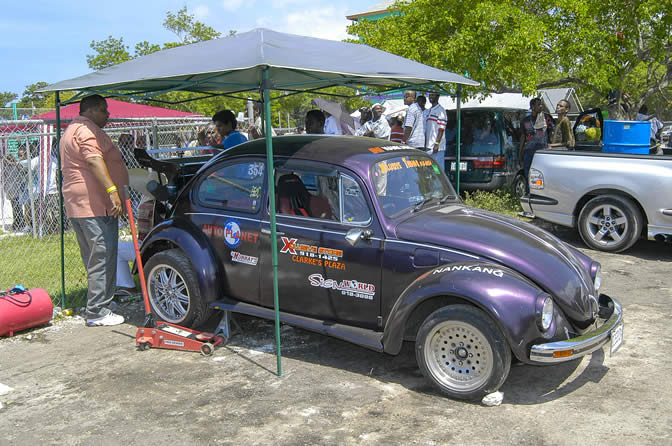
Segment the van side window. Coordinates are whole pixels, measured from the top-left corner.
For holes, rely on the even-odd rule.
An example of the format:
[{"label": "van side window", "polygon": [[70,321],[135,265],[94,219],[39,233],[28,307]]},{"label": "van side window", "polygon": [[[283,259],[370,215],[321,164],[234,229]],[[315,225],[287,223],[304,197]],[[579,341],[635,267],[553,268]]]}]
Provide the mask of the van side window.
[{"label": "van side window", "polygon": [[502,114],[504,130],[505,134],[505,145],[512,145],[517,148],[519,144],[520,138],[520,122],[522,118],[520,112],[503,112]]}]

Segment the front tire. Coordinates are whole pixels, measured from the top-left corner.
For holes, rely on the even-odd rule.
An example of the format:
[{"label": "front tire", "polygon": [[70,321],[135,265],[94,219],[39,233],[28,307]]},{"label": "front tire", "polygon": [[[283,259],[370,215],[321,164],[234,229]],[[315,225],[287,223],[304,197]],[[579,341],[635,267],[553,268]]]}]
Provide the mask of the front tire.
[{"label": "front tire", "polygon": [[643,224],[642,217],[637,207],[630,199],[615,195],[605,195],[596,197],[587,202],[579,214],[578,227],[581,237],[586,245],[597,250],[609,252],[620,252],[628,249],[637,241],[641,233]]},{"label": "front tire", "polygon": [[492,320],[479,309],[464,305],[454,305],[441,308],[428,316],[419,329],[416,340],[416,359],[424,376],[442,392],[452,398],[464,400],[480,400],[484,396],[498,390],[508,376],[511,363],[511,351],[501,332]]},{"label": "front tire", "polygon": [[145,268],[146,274],[147,289],[152,313],[160,319],[166,322],[189,327],[195,327],[205,323],[212,311],[202,297],[196,276],[190,261],[179,249],[172,249],[157,253],[150,258]]},{"label": "front tire", "polygon": [[523,197],[527,194],[527,183],[526,179],[524,175],[520,173],[516,175],[512,184],[512,188],[515,195],[519,199]]}]

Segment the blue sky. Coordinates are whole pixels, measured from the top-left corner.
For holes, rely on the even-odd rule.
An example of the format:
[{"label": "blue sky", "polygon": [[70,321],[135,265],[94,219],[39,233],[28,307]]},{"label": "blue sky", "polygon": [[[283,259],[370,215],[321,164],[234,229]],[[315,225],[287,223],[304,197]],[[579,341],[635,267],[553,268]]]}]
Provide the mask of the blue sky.
[{"label": "blue sky", "polygon": [[117,38],[122,37],[132,54],[136,43],[144,40],[159,44],[177,40],[176,36],[162,27],[167,11],[176,12],[185,5],[195,18],[225,35],[231,30],[242,32],[261,27],[295,34],[340,40],[347,37],[346,28],[350,23],[344,16],[366,10],[378,0],[343,0],[338,2],[323,0],[276,0],[272,1],[252,0],[115,0],[111,1],[79,0],[46,1],[4,0],[0,20],[0,53],[3,62],[0,74],[0,91],[9,91],[21,95],[27,85],[42,81],[51,83],[89,73],[85,55],[94,53],[89,46],[92,40],[101,41],[111,35]]}]

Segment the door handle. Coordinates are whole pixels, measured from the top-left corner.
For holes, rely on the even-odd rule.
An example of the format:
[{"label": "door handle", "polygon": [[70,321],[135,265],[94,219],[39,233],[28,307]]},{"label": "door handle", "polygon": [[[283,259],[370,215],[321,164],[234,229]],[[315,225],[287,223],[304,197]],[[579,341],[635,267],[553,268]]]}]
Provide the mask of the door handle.
[{"label": "door handle", "polygon": [[[261,231],[262,234],[270,235],[271,234],[271,230],[267,228],[262,228]],[[284,232],[276,231],[276,235],[285,235],[285,233]]]}]

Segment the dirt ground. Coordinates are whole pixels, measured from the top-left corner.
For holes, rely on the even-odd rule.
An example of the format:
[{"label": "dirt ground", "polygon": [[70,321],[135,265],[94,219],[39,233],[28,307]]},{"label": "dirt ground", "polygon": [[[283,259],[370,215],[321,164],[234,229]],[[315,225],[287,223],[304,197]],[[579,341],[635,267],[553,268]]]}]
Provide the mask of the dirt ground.
[{"label": "dirt ground", "polygon": [[615,355],[600,351],[574,362],[548,367],[514,366],[503,388],[503,404],[493,407],[444,399],[423,379],[416,365],[412,345],[406,345],[399,357],[378,354],[350,344],[287,326],[282,326],[283,377],[277,377],[273,323],[237,315],[242,331],[212,356],[165,350],[136,351],[133,338],[143,313],[137,303],[121,307],[130,322],[118,327],[86,328],[79,316],[0,340],[0,445],[60,444],[244,445],[513,444],[547,445],[604,444],[672,444],[672,367],[670,321],[672,314],[672,246],[642,241],[625,254],[607,254],[586,250],[573,232],[563,229],[555,233],[603,263],[603,291],[622,301],[625,314],[625,343]]}]

